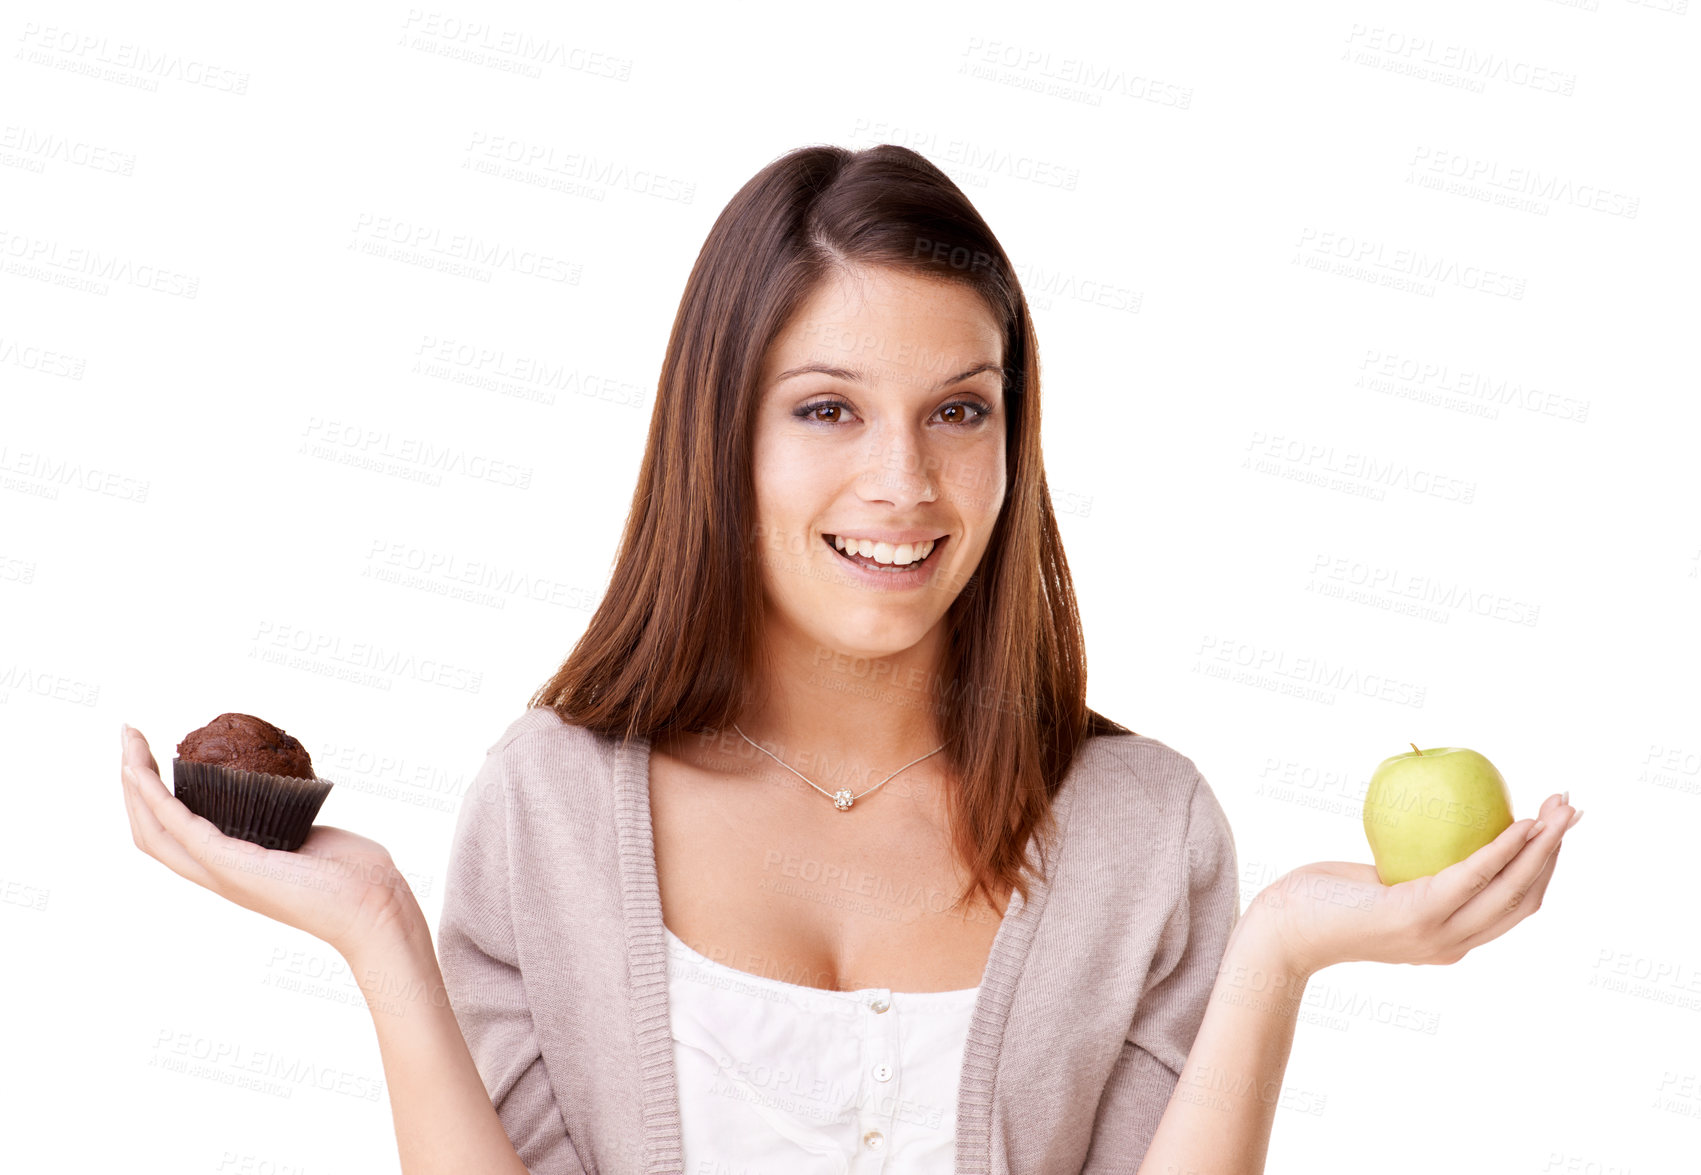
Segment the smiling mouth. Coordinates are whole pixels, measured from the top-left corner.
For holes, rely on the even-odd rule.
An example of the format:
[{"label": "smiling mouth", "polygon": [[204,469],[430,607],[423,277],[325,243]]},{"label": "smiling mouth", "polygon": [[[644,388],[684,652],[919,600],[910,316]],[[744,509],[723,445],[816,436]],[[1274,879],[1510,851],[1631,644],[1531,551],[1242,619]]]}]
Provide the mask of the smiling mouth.
[{"label": "smiling mouth", "polygon": [[835,541],[836,536],[823,533],[822,538],[829,548],[836,556],[860,567],[872,570],[896,574],[922,566],[941,550],[949,539],[949,535],[942,536],[933,541],[933,545],[926,556],[905,564],[890,564],[882,563],[871,557],[858,554],[853,555],[838,547]]}]

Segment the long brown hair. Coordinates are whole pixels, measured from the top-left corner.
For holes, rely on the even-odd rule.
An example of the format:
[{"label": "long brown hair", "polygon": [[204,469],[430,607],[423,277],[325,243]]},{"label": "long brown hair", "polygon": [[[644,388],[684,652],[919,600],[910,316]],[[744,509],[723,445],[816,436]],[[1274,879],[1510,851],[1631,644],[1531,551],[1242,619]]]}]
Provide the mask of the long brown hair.
[{"label": "long brown hair", "polygon": [[970,877],[959,898],[1018,889],[1027,901],[1028,838],[1048,841],[1055,831],[1050,803],[1086,737],[1131,732],[1087,707],[1084,637],[1040,452],[1040,370],[1033,324],[1015,271],[993,233],[961,190],[923,155],[886,143],[856,152],[834,146],[801,147],[773,161],[743,185],[716,220],[689,276],[670,334],[632,504],[606,593],[568,658],[528,704],[551,707],[568,723],[620,738],[725,730],[756,696],[764,607],[756,527],[751,436],[764,355],[795,311],[836,265],[886,267],[969,286],[1003,326],[1007,413],[1005,500],[981,561],[950,606],[932,707],[945,743],[946,772],[961,783],[948,798],[953,844]]}]

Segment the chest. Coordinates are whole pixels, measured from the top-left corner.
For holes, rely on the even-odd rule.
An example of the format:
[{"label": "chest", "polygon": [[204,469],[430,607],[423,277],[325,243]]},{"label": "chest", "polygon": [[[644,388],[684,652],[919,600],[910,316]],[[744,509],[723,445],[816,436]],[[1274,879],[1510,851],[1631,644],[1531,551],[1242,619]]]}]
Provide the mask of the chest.
[{"label": "chest", "polygon": [[694,951],[734,969],[798,985],[844,991],[875,986],[915,993],[955,991],[979,985],[1003,915],[982,896],[953,905],[965,883],[936,814],[905,802],[900,792],[842,813],[820,794],[806,795],[766,777],[715,776],[661,751],[651,754],[649,790],[657,874],[665,926]]}]

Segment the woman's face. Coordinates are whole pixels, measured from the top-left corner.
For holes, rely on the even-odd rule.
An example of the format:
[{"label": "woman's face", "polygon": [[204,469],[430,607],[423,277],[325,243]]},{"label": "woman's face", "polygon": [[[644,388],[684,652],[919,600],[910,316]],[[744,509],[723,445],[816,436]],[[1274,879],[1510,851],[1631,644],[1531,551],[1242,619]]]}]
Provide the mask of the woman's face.
[{"label": "woman's face", "polygon": [[[774,637],[806,656],[886,657],[910,649],[928,637],[980,562],[1005,496],[1006,430],[1001,329],[981,299],[966,286],[886,269],[860,268],[834,272],[801,307],[765,356],[754,446],[758,552]],[[874,540],[873,557],[851,563],[834,540]],[[925,560],[905,571],[886,570],[927,551],[926,540],[938,540]]]}]

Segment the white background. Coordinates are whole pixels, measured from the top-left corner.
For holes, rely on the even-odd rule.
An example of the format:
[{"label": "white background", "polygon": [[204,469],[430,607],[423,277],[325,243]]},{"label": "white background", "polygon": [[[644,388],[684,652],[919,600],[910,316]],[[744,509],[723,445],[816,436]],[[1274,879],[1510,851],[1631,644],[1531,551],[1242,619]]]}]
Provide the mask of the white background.
[{"label": "white background", "polygon": [[[6,5],[0,38],[0,729],[9,794],[0,832],[0,1091],[8,1169],[333,1175],[399,1170],[370,1017],[330,948],[187,883],[132,846],[114,760],[120,720],[140,728],[167,769],[174,742],[225,709],[266,715],[302,737],[334,789],[320,820],[380,839],[408,872],[435,927],[457,800],[486,751],[571,647],[605,583],[645,438],[663,346],[689,268],[714,217],[753,172],[797,145],[903,143],[930,157],[970,194],[1018,265],[1039,326],[1047,465],[1088,630],[1093,706],[1195,759],[1230,813],[1247,900],[1279,873],[1317,859],[1370,860],[1358,808],[1370,770],[1411,742],[1481,749],[1508,777],[1520,818],[1563,788],[1584,811],[1539,914],[1452,967],[1336,966],[1312,981],[1275,1123],[1269,1172],[1680,1172],[1701,1152],[1701,952],[1692,900],[1701,785],[1696,669],[1701,524],[1696,517],[1696,16],[1681,1],[1469,4],[1091,6],[774,5],[735,17],[690,6],[364,6]],[[278,1095],[230,1085],[261,1053],[323,1076]],[[456,237],[519,260],[450,273]]]}]

